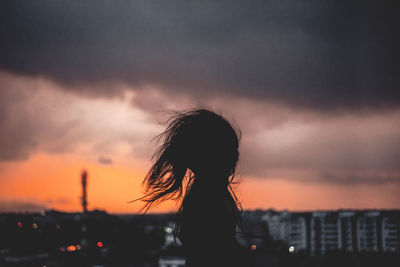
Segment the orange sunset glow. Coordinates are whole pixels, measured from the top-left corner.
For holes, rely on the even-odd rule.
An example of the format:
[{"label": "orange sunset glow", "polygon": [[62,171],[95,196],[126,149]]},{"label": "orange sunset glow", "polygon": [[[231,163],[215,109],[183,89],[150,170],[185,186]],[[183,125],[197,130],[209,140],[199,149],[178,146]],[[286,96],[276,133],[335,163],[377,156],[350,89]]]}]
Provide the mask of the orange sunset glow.
[{"label": "orange sunset glow", "polygon": [[[2,168],[2,185],[0,189],[1,201],[5,210],[12,211],[12,205],[21,201],[26,205],[35,203],[30,209],[35,212],[44,209],[56,209],[73,212],[81,210],[80,198],[81,194],[80,175],[83,165],[89,172],[89,209],[97,209],[104,210],[114,213],[138,213],[143,205],[140,201],[129,203],[128,202],[142,196],[144,191],[141,182],[147,170],[141,166],[134,166],[134,162],[125,162],[106,166],[83,160],[73,155],[53,156],[39,154],[22,163],[8,164]],[[378,207],[389,208],[397,208],[399,187],[390,185],[372,186],[367,185],[343,188],[342,186],[320,185],[311,185],[298,182],[289,182],[279,178],[267,180],[261,180],[254,178],[241,177],[239,184],[234,186],[244,209],[259,209],[274,208],[279,210],[288,209],[301,211],[302,210],[352,208],[357,209],[368,208],[373,209]],[[176,211],[176,202],[170,201],[154,208],[150,212],[171,212]],[[355,200],[354,195],[358,196]]]}]

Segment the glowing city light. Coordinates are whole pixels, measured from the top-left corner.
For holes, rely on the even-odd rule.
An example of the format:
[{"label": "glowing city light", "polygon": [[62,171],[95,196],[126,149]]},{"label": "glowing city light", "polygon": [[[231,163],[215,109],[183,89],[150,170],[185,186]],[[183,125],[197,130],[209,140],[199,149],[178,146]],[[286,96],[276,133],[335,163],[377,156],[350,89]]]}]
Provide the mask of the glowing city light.
[{"label": "glowing city light", "polygon": [[294,246],[290,246],[289,248],[289,252],[292,253],[293,253],[295,249]]},{"label": "glowing city light", "polygon": [[17,224],[18,228],[22,228],[22,226],[23,226],[21,222],[18,222]]},{"label": "glowing city light", "polygon": [[173,231],[174,230],[170,227],[164,227],[164,231],[169,234],[171,234]]},{"label": "glowing city light", "polygon": [[68,245],[67,250],[70,252],[77,250],[75,249],[77,248],[73,245],[69,246]]},{"label": "glowing city light", "polygon": [[99,241],[98,243],[97,241],[97,245],[99,248],[103,247],[103,243]]},{"label": "glowing city light", "polygon": [[42,216],[46,216],[46,212],[43,208],[40,213],[41,213]]},{"label": "glowing city light", "polygon": [[254,251],[258,248],[257,247],[254,243],[252,246],[251,244],[250,250]]},{"label": "glowing city light", "polygon": [[33,223],[32,225],[33,229],[37,229],[38,227],[37,223]]}]

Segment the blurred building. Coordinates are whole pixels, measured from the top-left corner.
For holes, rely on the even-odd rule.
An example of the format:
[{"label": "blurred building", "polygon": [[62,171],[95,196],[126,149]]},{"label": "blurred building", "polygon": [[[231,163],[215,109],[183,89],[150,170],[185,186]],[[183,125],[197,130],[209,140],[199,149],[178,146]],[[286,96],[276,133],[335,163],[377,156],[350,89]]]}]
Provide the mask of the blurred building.
[{"label": "blurred building", "polygon": [[400,218],[392,218],[388,216],[384,216],[382,220],[382,225],[381,229],[382,233],[382,250],[385,252],[400,252]]},{"label": "blurred building", "polygon": [[330,252],[339,251],[350,253],[355,252],[400,252],[400,218],[399,211],[350,211],[352,210],[329,212],[331,211],[322,211],[298,213],[291,213],[287,211],[278,212],[269,210],[262,217],[262,221],[266,223],[268,227],[268,232],[271,239],[277,241],[283,241],[288,247],[290,252],[306,251],[313,255],[323,255]]},{"label": "blurred building", "polygon": [[342,243],[341,226],[339,218],[336,213],[332,212],[313,212],[312,215],[310,230],[311,229],[310,235],[311,239],[310,241],[311,246],[310,251],[312,255],[318,254],[324,254],[328,251],[340,250],[342,246],[341,245]]},{"label": "blurred building", "polygon": [[351,252],[355,251],[356,246],[355,244],[356,240],[355,227],[355,212],[351,211],[339,211],[338,214],[341,233],[340,231],[341,239],[341,248],[342,250],[347,252]]},{"label": "blurred building", "polygon": [[276,241],[281,240],[285,242],[288,246],[292,252],[296,252],[303,251],[307,250],[307,227],[306,218],[300,213],[291,213],[286,211],[279,213],[270,211],[261,218],[267,223],[269,233],[271,238]]},{"label": "blurred building", "polygon": [[374,251],[378,251],[378,221],[380,213],[376,211],[372,211],[370,212],[366,212],[361,216],[357,217],[357,246],[359,251],[365,251],[369,252]]},{"label": "blurred building", "polygon": [[303,216],[299,215],[301,216],[292,215],[289,220],[287,234],[287,242],[291,251],[291,252],[306,251],[307,249],[307,229],[306,220]]}]

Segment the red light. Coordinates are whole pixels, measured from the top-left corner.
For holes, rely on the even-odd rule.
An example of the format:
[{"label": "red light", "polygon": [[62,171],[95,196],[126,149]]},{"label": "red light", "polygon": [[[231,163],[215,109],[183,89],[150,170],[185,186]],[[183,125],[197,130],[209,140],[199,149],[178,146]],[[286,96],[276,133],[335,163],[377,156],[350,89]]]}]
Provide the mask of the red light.
[{"label": "red light", "polygon": [[69,252],[75,251],[76,250],[75,246],[71,245],[72,246],[68,246],[67,249]]},{"label": "red light", "polygon": [[17,223],[18,228],[22,228],[22,223],[20,222]]},{"label": "red light", "polygon": [[99,248],[103,247],[103,243],[99,241],[98,243],[97,241],[97,245]]}]

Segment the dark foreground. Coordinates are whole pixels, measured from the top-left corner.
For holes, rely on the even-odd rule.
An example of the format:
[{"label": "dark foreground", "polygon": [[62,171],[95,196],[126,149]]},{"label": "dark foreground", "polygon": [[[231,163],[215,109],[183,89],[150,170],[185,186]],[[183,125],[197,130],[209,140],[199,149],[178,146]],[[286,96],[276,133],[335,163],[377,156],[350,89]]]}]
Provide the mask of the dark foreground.
[{"label": "dark foreground", "polygon": [[[184,266],[184,255],[181,247],[174,241],[172,233],[172,214],[146,215],[111,215],[101,211],[93,211],[85,214],[79,213],[65,213],[54,211],[44,211],[40,214],[0,214],[0,266],[8,267],[21,266],[95,266],[99,267],[157,266],[163,267]],[[250,256],[247,266],[269,266],[273,267],[294,266],[330,266],[334,267],[349,266],[358,267],[379,266],[400,267],[400,255],[398,251],[389,253],[379,252],[355,252],[331,251],[323,255],[312,255],[307,251],[289,251],[286,244],[271,239],[267,230],[260,226],[256,227],[258,217],[249,214],[248,223],[251,229],[264,229],[264,231],[254,231],[242,239],[243,250]],[[213,259],[209,258],[209,266],[213,266]]]}]

